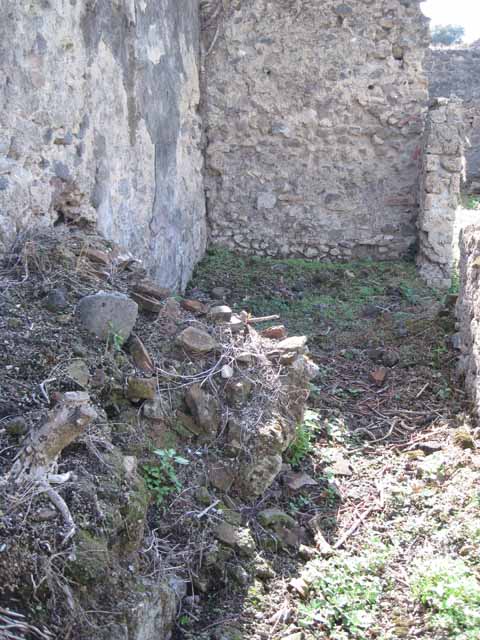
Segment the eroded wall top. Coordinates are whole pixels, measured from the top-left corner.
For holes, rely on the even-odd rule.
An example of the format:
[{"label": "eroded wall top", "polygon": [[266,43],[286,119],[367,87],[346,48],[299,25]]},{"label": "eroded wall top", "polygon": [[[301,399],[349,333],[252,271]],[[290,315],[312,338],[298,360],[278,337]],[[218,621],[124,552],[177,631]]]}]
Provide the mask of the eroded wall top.
[{"label": "eroded wall top", "polygon": [[0,244],[7,245],[18,231],[37,224],[46,224],[73,217],[96,217],[99,230],[107,237],[126,246],[144,260],[156,279],[166,286],[184,286],[197,259],[202,255],[206,239],[200,139],[198,70],[199,32],[197,0],[40,0],[36,2],[2,1],[0,8]]},{"label": "eroded wall top", "polygon": [[480,100],[480,48],[451,48],[437,49],[430,49],[426,58],[426,67],[428,75],[430,96],[435,97],[448,97],[452,94],[466,101],[474,99]]},{"label": "eroded wall top", "polygon": [[429,51],[426,61],[430,95],[434,98],[456,96],[464,101],[464,119],[470,144],[466,151],[466,169],[467,181],[466,190],[471,192],[480,193],[480,49],[476,47],[469,48],[433,49]]},{"label": "eroded wall top", "polygon": [[207,0],[205,14],[204,110],[207,124],[207,203],[212,241],[249,253],[313,257],[392,256],[401,254],[414,242],[418,169],[427,85],[422,66],[428,43],[428,27],[417,0],[357,0],[344,3],[333,0],[248,0],[224,2]]}]

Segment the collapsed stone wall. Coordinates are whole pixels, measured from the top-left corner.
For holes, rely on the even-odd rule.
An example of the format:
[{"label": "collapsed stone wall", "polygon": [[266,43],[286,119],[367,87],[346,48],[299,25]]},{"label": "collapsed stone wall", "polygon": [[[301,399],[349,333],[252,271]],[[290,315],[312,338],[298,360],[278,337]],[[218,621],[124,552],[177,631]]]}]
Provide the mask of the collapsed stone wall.
[{"label": "collapsed stone wall", "polygon": [[248,0],[225,3],[206,1],[204,36],[204,110],[207,142],[206,159],[207,205],[212,242],[248,253],[335,259],[362,256],[393,257],[404,253],[415,240],[416,190],[427,85],[422,66],[428,42],[428,27],[417,0],[357,0],[345,3],[334,0],[291,1]]},{"label": "collapsed stone wall", "polygon": [[427,116],[422,153],[422,166],[420,180],[420,207],[418,220],[419,240],[417,259],[420,273],[427,283],[434,287],[445,288],[450,287],[453,257],[453,241],[455,214],[460,202],[461,185],[464,175],[465,131],[462,100],[439,99],[432,104]]},{"label": "collapsed stone wall", "polygon": [[200,126],[198,111],[199,22],[197,0],[88,0],[84,2],[49,0],[31,3],[3,0],[0,10],[0,247],[8,245],[16,233],[31,226],[62,221],[93,221],[106,237],[124,245],[142,258],[158,282],[166,286],[185,286],[195,262],[202,256],[206,240]]},{"label": "collapsed stone wall", "polygon": [[460,257],[459,266],[460,288],[456,310],[457,319],[459,328],[459,347],[460,351],[459,372],[465,379],[465,387],[474,404],[475,410],[478,417],[480,413],[480,226],[472,225],[462,230],[460,237]]},{"label": "collapsed stone wall", "polygon": [[430,94],[433,98],[455,96],[464,100],[465,104],[465,120],[470,146],[466,151],[467,182],[466,186],[467,192],[480,193],[480,49],[474,47],[458,49],[431,49],[426,59],[426,69],[428,77]]}]

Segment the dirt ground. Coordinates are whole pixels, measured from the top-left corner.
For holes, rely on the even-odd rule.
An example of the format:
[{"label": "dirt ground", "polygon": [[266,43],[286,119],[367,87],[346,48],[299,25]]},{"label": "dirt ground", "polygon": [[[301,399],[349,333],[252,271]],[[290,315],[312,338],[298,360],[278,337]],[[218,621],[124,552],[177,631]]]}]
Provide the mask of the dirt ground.
[{"label": "dirt ground", "polygon": [[277,505],[303,526],[316,517],[324,538],[332,547],[308,560],[289,548],[280,553],[266,554],[275,572],[270,581],[255,581],[241,592],[232,586],[211,597],[211,609],[204,610],[199,624],[184,617],[185,630],[178,637],[231,639],[290,638],[340,639],[455,638],[459,640],[479,638],[479,566],[480,524],[478,430],[470,423],[467,400],[455,373],[456,354],[452,346],[454,291],[443,295],[428,289],[416,277],[414,263],[360,263],[323,265],[236,257],[218,250],[212,253],[197,270],[189,293],[196,294],[222,285],[229,302],[258,314],[278,313],[291,334],[308,333],[310,353],[321,370],[312,387],[303,437],[285,461],[295,470],[304,472],[318,483],[293,492],[280,481],[262,500],[262,507]]}]

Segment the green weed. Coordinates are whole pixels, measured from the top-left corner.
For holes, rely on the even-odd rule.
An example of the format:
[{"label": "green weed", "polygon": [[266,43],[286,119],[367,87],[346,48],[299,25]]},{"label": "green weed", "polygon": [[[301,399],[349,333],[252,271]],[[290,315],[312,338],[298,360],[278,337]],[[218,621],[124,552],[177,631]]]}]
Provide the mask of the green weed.
[{"label": "green weed", "polygon": [[332,507],[339,501],[340,497],[339,491],[333,483],[332,485],[332,478],[326,478],[329,483],[325,489],[325,501],[327,506]]},{"label": "green weed", "polygon": [[289,510],[293,515],[300,511],[304,508],[307,508],[311,506],[310,500],[305,496],[300,495],[291,499],[288,504]]},{"label": "green weed", "polygon": [[190,461],[178,455],[174,449],[157,449],[152,452],[159,458],[158,464],[147,464],[143,465],[143,474],[145,481],[147,487],[153,496],[157,505],[161,505],[166,497],[173,493],[177,493],[181,491],[181,484],[176,472],[175,465],[188,465]]},{"label": "green weed", "polygon": [[109,323],[109,334],[107,339],[106,350],[110,347],[117,353],[121,351],[125,341],[124,337],[116,332],[113,327],[112,323]]},{"label": "green weed", "polygon": [[466,209],[473,210],[480,209],[480,197],[471,195],[469,196],[465,196],[463,199],[463,205]]},{"label": "green weed", "polygon": [[189,625],[190,623],[190,619],[188,615],[183,615],[179,617],[178,623],[179,625],[184,627]]},{"label": "green weed", "polygon": [[414,288],[407,283],[402,282],[399,287],[402,296],[407,302],[411,304],[415,304],[418,302],[418,298]]},{"label": "green weed", "polygon": [[434,347],[431,354],[432,358],[430,365],[439,371],[442,367],[443,358],[448,352],[446,345],[441,343]]},{"label": "green weed", "polygon": [[449,288],[448,293],[451,294],[455,295],[459,293],[460,287],[460,277],[459,272],[458,265],[454,265],[451,275],[451,283]]},{"label": "green weed", "polygon": [[455,559],[448,557],[429,558],[422,564],[415,574],[412,581],[412,590],[414,597],[420,601],[429,611],[429,621],[433,629],[446,632],[453,638],[457,640],[478,640],[480,625],[480,582],[474,574],[461,559]]},{"label": "green weed", "polygon": [[303,422],[297,428],[296,434],[294,439],[288,448],[286,453],[286,457],[289,463],[296,467],[307,455],[311,453],[313,449],[312,440],[315,432],[318,428],[318,415],[315,411],[307,410],[305,413],[305,417]]}]

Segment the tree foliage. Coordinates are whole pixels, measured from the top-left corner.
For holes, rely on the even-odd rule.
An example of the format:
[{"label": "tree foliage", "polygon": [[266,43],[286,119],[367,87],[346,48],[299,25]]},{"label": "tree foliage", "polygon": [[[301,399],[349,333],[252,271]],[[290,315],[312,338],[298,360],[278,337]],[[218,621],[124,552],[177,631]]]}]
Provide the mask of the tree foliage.
[{"label": "tree foliage", "polygon": [[463,26],[450,24],[448,25],[437,25],[432,28],[432,43],[438,45],[443,45],[448,46],[461,43],[466,31]]}]

